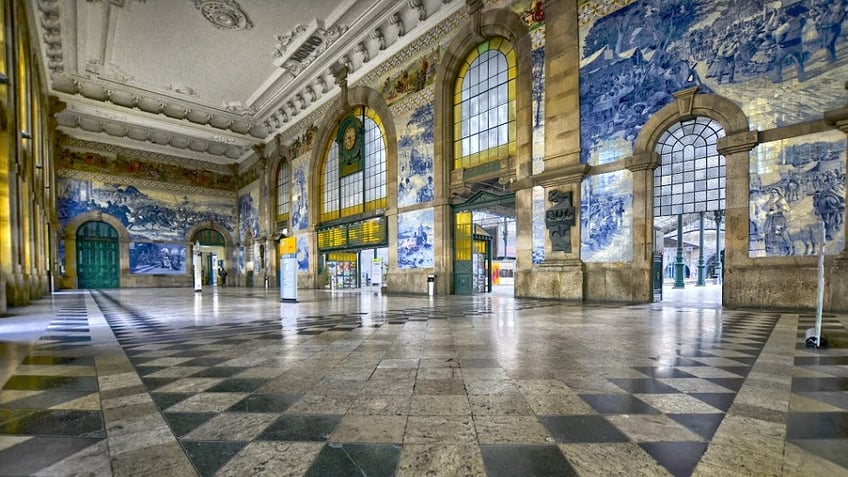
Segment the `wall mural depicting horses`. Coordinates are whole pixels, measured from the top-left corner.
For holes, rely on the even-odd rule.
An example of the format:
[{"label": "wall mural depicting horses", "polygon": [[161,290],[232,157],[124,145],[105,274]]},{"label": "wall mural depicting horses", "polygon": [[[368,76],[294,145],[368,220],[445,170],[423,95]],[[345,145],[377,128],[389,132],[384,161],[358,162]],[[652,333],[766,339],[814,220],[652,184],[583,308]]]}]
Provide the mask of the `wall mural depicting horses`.
[{"label": "wall mural depicting horses", "polygon": [[818,119],[824,111],[841,107],[845,102],[844,82],[848,69],[848,0],[643,0],[631,3],[604,16],[611,8],[608,1],[591,0],[581,5],[581,58],[580,77],[582,162],[597,164],[623,159],[632,154],[633,143],[645,122],[673,99],[672,92],[698,85],[701,93],[715,93],[736,102],[748,117],[754,129],[763,129]]},{"label": "wall mural depicting horses", "polygon": [[824,223],[825,235],[824,251],[828,254],[839,254],[844,248],[844,232],[846,139],[840,130],[763,144],[751,152],[751,160],[749,256],[754,257],[815,254],[822,245],[821,233],[817,232],[820,223]]},{"label": "wall mural depicting horses", "polygon": [[632,260],[633,251],[632,242],[632,196],[630,192],[633,186],[632,174],[628,169],[606,174],[586,177],[582,184],[580,211],[581,231],[581,259],[586,262],[626,262]]},{"label": "wall mural depicting horses", "polygon": [[130,274],[173,274],[182,275],[186,274],[186,252],[185,245],[157,243],[133,242],[129,243],[130,267]]},{"label": "wall mural depicting horses", "polygon": [[56,181],[60,192],[57,205],[60,225],[64,227],[73,217],[86,212],[100,212],[113,216],[125,226],[131,239],[135,241],[156,241],[181,243],[187,240],[186,232],[197,223],[212,221],[233,233],[235,226],[235,212],[233,198],[185,192],[177,192],[135,187],[136,186],[59,176]]}]

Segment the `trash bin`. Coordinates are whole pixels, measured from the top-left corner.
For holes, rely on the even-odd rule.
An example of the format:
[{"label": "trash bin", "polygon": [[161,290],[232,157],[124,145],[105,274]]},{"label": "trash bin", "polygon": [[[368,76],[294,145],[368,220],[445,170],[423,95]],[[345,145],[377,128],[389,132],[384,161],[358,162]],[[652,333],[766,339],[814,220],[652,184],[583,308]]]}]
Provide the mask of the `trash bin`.
[{"label": "trash bin", "polygon": [[435,290],[434,291],[435,285],[435,275],[430,274],[432,275],[428,275],[428,280],[427,278],[428,286],[428,295],[430,296],[434,296]]}]

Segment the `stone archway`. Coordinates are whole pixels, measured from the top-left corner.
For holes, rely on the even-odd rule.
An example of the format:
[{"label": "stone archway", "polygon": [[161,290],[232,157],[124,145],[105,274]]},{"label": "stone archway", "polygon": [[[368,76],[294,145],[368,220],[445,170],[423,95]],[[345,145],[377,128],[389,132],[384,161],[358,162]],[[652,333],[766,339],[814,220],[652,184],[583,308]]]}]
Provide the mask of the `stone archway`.
[{"label": "stone archway", "polygon": [[[435,214],[435,270],[440,276],[449,277],[454,274],[453,213],[450,203],[453,192],[473,193],[464,186],[461,171],[454,171],[454,126],[453,119],[455,82],[468,54],[479,45],[488,39],[500,37],[508,41],[515,50],[517,67],[516,90],[516,155],[503,162],[493,176],[512,193],[517,193],[512,187],[516,181],[529,177],[532,171],[532,53],[531,38],[526,25],[510,8],[469,11],[470,17],[447,47],[435,78],[434,107],[434,158]],[[437,280],[436,294],[450,294],[452,279]],[[530,226],[518,225],[521,230],[530,230]],[[485,179],[493,179],[487,174]]]},{"label": "stone archway", "polygon": [[633,172],[633,243],[634,255],[632,265],[634,275],[638,276],[631,294],[635,302],[650,302],[651,259],[655,239],[653,210],[654,170],[659,164],[659,156],[654,149],[661,135],[674,123],[697,117],[707,117],[715,120],[725,129],[725,137],[718,140],[718,152],[726,158],[726,203],[725,276],[731,280],[725,282],[725,289],[735,286],[731,277],[733,270],[747,259],[748,241],[748,227],[749,151],[757,145],[757,132],[749,132],[748,119],[740,108],[730,100],[717,95],[697,94],[697,86],[674,93],[675,101],[665,106],[647,121],[636,140],[633,156],[626,160],[627,168]]},{"label": "stone archway", "polygon": [[91,211],[77,215],[67,223],[64,229],[65,255],[65,275],[60,278],[61,288],[78,288],[77,239],[77,232],[80,227],[89,222],[95,221],[109,224],[118,234],[119,256],[119,277],[124,277],[129,271],[129,256],[128,245],[130,241],[127,229],[118,219],[101,211]]}]

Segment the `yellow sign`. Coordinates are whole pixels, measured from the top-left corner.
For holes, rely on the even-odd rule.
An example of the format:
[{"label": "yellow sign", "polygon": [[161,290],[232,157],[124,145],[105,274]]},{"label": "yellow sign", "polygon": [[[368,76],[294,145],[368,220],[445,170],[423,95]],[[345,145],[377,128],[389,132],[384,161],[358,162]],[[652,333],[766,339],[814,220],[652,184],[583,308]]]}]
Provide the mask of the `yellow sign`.
[{"label": "yellow sign", "polygon": [[281,242],[282,256],[296,256],[297,252],[297,242],[295,237],[282,238]]}]

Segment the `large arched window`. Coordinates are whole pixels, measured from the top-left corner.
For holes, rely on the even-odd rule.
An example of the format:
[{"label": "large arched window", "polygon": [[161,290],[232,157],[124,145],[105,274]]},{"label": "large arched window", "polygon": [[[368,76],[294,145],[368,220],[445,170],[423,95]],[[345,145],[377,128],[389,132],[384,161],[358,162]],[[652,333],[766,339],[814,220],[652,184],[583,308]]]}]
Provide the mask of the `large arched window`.
[{"label": "large arched window", "polygon": [[347,217],[354,217],[363,213],[386,208],[388,204],[387,195],[387,166],[385,134],[382,122],[375,112],[369,108],[357,107],[351,113],[362,123],[364,148],[362,169],[348,174],[343,173],[339,163],[339,146],[336,140],[338,129],[330,136],[334,139],[328,144],[320,180],[321,194],[319,222],[323,223]]},{"label": "large arched window", "polygon": [[503,38],[492,38],[480,44],[466,58],[457,76],[454,92],[454,168],[469,168],[516,154],[516,54],[511,44]]},{"label": "large arched window", "polygon": [[678,122],[672,125],[660,136],[655,150],[660,155],[661,165],[654,170],[654,217],[720,210],[725,210],[725,188],[726,166],[725,157],[717,151],[717,140],[726,134],[721,125],[713,119],[706,117],[697,118]]},{"label": "large arched window", "polygon": [[289,219],[290,209],[290,191],[289,168],[288,164],[285,160],[281,160],[277,171],[276,186],[276,222],[281,223],[285,222]]}]

